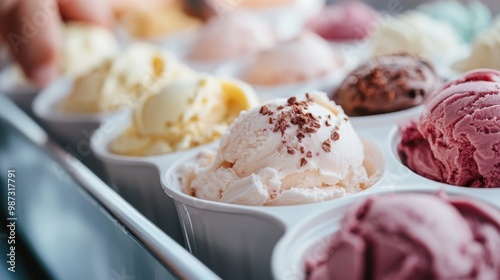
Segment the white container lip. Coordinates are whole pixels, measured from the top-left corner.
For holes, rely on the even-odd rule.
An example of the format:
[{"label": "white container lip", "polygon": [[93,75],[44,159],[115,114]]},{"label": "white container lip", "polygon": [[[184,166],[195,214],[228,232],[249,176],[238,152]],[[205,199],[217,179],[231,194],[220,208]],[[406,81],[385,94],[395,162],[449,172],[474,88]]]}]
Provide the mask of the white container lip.
[{"label": "white container lip", "polygon": [[123,109],[111,112],[95,113],[74,113],[61,111],[57,108],[57,104],[70,94],[74,83],[74,79],[69,77],[61,77],[55,81],[39,93],[35,98],[33,104],[33,110],[36,116],[43,120],[61,123],[75,123],[96,122],[100,122],[104,119],[123,111],[127,111],[129,109]]},{"label": "white container lip", "polygon": [[9,96],[14,95],[34,96],[39,90],[26,79],[22,80],[13,80],[12,73],[14,70],[15,64],[11,64],[0,70],[0,93],[3,93]]},{"label": "white container lip", "polygon": [[[161,174],[165,173],[171,161],[181,155],[193,150],[197,151],[203,149],[213,146],[216,141],[197,146],[186,150],[182,150],[169,153],[146,156],[130,156],[112,153],[109,149],[109,146],[112,141],[132,125],[132,110],[118,112],[117,113],[103,120],[100,126],[92,135],[90,141],[92,149],[99,158],[106,162],[111,162],[134,165],[139,164],[153,165],[157,167]],[[255,94],[252,88],[247,84],[238,80],[230,78],[222,78],[219,80],[227,81],[237,86],[243,91],[247,93],[247,96],[250,100]],[[258,103],[258,100],[254,99],[251,103]]]},{"label": "white container lip", "polygon": [[[294,224],[297,219],[301,219],[295,216],[303,216],[304,211],[317,209],[320,204],[323,207],[329,205],[335,205],[350,197],[344,197],[322,202],[293,205],[269,206],[253,206],[239,205],[206,200],[194,197],[184,193],[178,182],[176,174],[180,166],[186,162],[193,159],[198,153],[191,152],[171,165],[167,171],[161,174],[162,187],[168,196],[181,203],[199,209],[205,209],[217,212],[234,213],[241,214],[254,215],[267,218],[272,217],[280,225],[286,228]],[[385,161],[381,152],[375,145],[368,141],[362,139],[365,149],[365,165],[369,168],[378,170],[372,170],[375,176],[378,176],[377,181],[367,189],[359,193],[367,193],[371,192],[379,186],[387,172]],[[383,161],[377,166],[369,166],[376,165],[375,160]],[[366,147],[370,147],[370,151],[366,153]],[[299,214],[301,215],[293,215],[293,213]],[[351,196],[357,196],[357,194]]]},{"label": "white container lip", "polygon": [[325,90],[328,85],[337,83],[338,84],[345,74],[344,72],[345,65],[344,61],[340,68],[325,74],[325,75],[308,80],[283,84],[270,85],[254,84],[244,80],[243,76],[243,72],[253,60],[257,59],[258,55],[251,55],[239,60],[231,61],[222,64],[217,70],[217,75],[224,77],[234,77],[242,80],[250,84],[254,88],[258,95],[263,100],[270,100],[276,98],[281,98],[293,96],[303,96],[309,90]]},{"label": "white container lip", "polygon": [[313,252],[321,251],[325,249],[320,243],[327,246],[329,242],[328,237],[332,236],[341,227],[341,221],[345,214],[347,207],[356,201],[360,201],[371,196],[385,195],[395,193],[426,193],[430,195],[444,189],[447,195],[458,196],[471,197],[476,200],[480,200],[497,208],[500,208],[500,201],[491,198],[492,194],[500,195],[500,190],[490,191],[489,194],[481,193],[471,193],[460,189],[440,186],[435,184],[434,186],[429,186],[413,187],[396,190],[386,190],[373,194],[366,194],[364,193],[359,196],[348,198],[340,205],[324,210],[318,211],[300,222],[286,232],[284,236],[280,239],[273,250],[272,259],[272,271],[275,279],[305,279],[305,273],[304,268],[308,256]]},{"label": "white container lip", "polygon": [[[499,195],[498,199],[500,203],[500,188],[474,188],[462,186],[452,185],[447,183],[435,181],[424,177],[416,173],[402,163],[401,159],[398,152],[398,146],[401,141],[400,129],[398,125],[394,125],[390,130],[388,136],[387,146],[384,148],[389,151],[390,155],[390,160],[396,164],[402,167],[413,175],[412,177],[416,179],[417,178],[424,183],[428,185],[438,185],[442,187],[450,188],[450,190],[458,189],[457,192],[461,192],[460,189],[465,190],[466,193],[487,193],[492,190],[498,191]],[[407,183],[411,184],[411,179]]]}]

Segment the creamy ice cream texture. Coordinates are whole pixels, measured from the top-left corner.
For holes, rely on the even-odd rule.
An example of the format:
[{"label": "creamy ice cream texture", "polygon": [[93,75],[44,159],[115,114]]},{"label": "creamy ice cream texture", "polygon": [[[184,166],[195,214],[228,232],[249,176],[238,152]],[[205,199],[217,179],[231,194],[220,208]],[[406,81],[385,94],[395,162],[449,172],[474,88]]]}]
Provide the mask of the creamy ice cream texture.
[{"label": "creamy ice cream texture", "polygon": [[66,24],[63,30],[63,43],[60,69],[63,74],[72,76],[76,76],[92,69],[106,59],[112,57],[118,53],[118,44],[116,39],[111,31],[105,28],[76,22]]},{"label": "creamy ice cream texture", "polygon": [[92,71],[76,79],[71,93],[59,103],[59,110],[75,113],[94,113],[109,112],[125,108],[131,108],[140,100],[157,92],[161,86],[180,78],[194,76],[195,72],[182,63],[174,56],[152,45],[141,43],[137,43],[130,46],[122,53],[111,59],[105,61]]},{"label": "creamy ice cream texture", "polygon": [[371,40],[372,51],[373,55],[381,55],[405,52],[422,55],[431,56],[438,56],[446,53],[460,46],[462,42],[454,29],[447,23],[436,20],[424,14],[413,12],[409,12],[383,22],[373,36]]},{"label": "creamy ice cream texture", "polygon": [[332,41],[339,41],[360,40],[371,34],[377,25],[381,18],[377,11],[360,1],[347,1],[345,2],[331,5],[327,7],[307,23],[307,27],[312,30],[325,39]]},{"label": "creamy ice cream texture", "polygon": [[340,230],[334,235],[330,244],[319,260],[309,260],[309,280],[326,279],[338,280],[387,279],[500,279],[500,210],[477,200],[470,199],[410,193],[379,196],[369,198],[352,206],[344,217]]},{"label": "creamy ice cream texture", "polygon": [[315,93],[310,95],[303,101],[293,97],[271,101],[241,114],[222,137],[217,151],[208,151],[201,153],[195,161],[186,163],[179,170],[181,184],[184,192],[198,198],[226,203],[261,206],[302,204],[323,201],[354,194],[371,186],[371,181],[363,164],[365,149],[342,109],[329,100],[324,93]]},{"label": "creamy ice cream texture", "polygon": [[398,149],[402,162],[413,171],[429,179],[453,185],[471,187],[500,187],[500,71],[483,69],[469,72],[457,79],[449,82],[440,89],[431,94],[426,102],[424,110],[419,120],[400,126],[401,140]]},{"label": "creamy ice cream texture", "polygon": [[168,5],[162,5],[156,6],[146,9],[141,9],[127,12],[120,17],[120,22],[132,36],[142,38],[149,38],[153,37],[166,36],[170,34],[200,27],[202,23],[199,19],[189,16],[184,12],[179,4],[172,4]]},{"label": "creamy ice cream texture", "polygon": [[415,55],[403,54],[390,55],[380,56],[372,58],[363,63],[346,76],[340,85],[332,94],[332,99],[338,104],[343,107],[344,111],[350,116],[360,116],[387,113],[407,109],[422,104],[427,96],[441,85],[442,80],[438,75],[432,63],[426,59]]},{"label": "creamy ice cream texture", "polygon": [[500,52],[498,51],[500,48],[500,18],[498,18],[492,27],[477,36],[472,45],[470,55],[466,58],[454,64],[454,68],[463,72],[480,68],[490,68],[500,70]]},{"label": "creamy ice cream texture", "polygon": [[258,17],[246,12],[233,11],[227,13],[223,16],[210,19],[199,32],[198,36],[188,54],[188,58],[197,61],[211,61],[231,59],[237,57],[254,53],[272,47],[275,43],[277,39],[275,34],[270,25]]},{"label": "creamy ice cream texture", "polygon": [[133,113],[132,125],[112,142],[109,147],[111,152],[128,156],[146,156],[162,154],[184,150],[217,140],[238,115],[241,111],[249,109],[257,104],[257,97],[251,90],[242,88],[233,82],[219,79],[209,76],[200,76],[195,78],[180,79],[161,88],[158,94],[146,98],[142,104],[136,107]]},{"label": "creamy ice cream texture", "polygon": [[261,52],[257,56],[242,72],[242,78],[249,83],[259,85],[276,85],[293,83],[307,81],[314,79],[320,78],[339,69],[343,66],[343,60],[340,55],[335,52],[324,39],[313,33],[306,32],[293,39],[282,43],[276,46],[272,49]]}]

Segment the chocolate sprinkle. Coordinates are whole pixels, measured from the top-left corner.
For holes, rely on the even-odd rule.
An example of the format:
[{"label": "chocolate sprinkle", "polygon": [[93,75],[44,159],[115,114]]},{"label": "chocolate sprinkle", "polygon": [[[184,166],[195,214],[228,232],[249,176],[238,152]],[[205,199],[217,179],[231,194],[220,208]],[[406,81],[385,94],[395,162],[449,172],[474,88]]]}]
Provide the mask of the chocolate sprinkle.
[{"label": "chocolate sprinkle", "polygon": [[330,139],[328,139],[324,141],[322,145],[323,150],[328,153],[331,151],[331,146]]},{"label": "chocolate sprinkle", "polygon": [[300,152],[303,154],[305,151],[305,149],[302,145],[300,148]]},{"label": "chocolate sprinkle", "polygon": [[287,100],[287,104],[290,106],[294,105],[295,101],[296,103],[297,98],[295,97],[291,97]]},{"label": "chocolate sprinkle", "polygon": [[269,111],[269,108],[267,106],[263,105],[260,109],[259,113],[263,115],[267,115]]},{"label": "chocolate sprinkle", "polygon": [[295,149],[291,148],[292,147],[287,147],[287,153],[292,155],[295,154]]},{"label": "chocolate sprinkle", "polygon": [[332,131],[331,138],[334,142],[335,141],[339,140],[340,136],[340,134],[338,132],[334,131],[333,133]]},{"label": "chocolate sprinkle", "polygon": [[326,119],[325,124],[328,128],[329,127],[331,126],[331,123],[327,120]]},{"label": "chocolate sprinkle", "polygon": [[306,155],[307,158],[312,158],[312,156],[313,156],[311,151],[308,151]]},{"label": "chocolate sprinkle", "polygon": [[269,124],[273,124],[273,119],[271,116],[269,119]]},{"label": "chocolate sprinkle", "polygon": [[307,159],[303,158],[301,158],[301,162],[300,165],[301,167],[307,164],[308,163]]}]

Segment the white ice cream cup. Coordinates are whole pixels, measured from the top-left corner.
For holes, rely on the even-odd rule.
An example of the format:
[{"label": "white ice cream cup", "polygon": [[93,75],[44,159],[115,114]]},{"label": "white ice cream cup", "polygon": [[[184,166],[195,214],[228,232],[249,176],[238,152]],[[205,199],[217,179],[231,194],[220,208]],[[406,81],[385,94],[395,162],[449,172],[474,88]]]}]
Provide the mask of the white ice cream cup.
[{"label": "white ice cream cup", "polygon": [[[324,90],[331,84],[339,84],[341,79],[344,75],[344,68],[342,67],[323,76],[313,79],[307,81],[275,85],[262,85],[249,83],[255,90],[260,100],[264,102],[278,98],[285,98],[293,96],[300,97],[305,96],[306,92],[310,90]],[[223,77],[233,77],[244,81],[243,72],[257,56],[249,56],[242,59],[225,63],[218,68],[216,74]]]},{"label": "white ice cream cup", "polygon": [[0,92],[8,96],[17,105],[24,111],[32,115],[32,103],[35,97],[40,90],[35,87],[28,82],[28,80],[23,77],[18,77],[14,72],[14,64],[10,64],[0,71]]},{"label": "white ice cream cup", "polygon": [[[268,207],[246,206],[222,203],[199,199],[184,193],[178,180],[177,173],[179,169],[184,163],[194,160],[196,153],[192,153],[172,165],[166,173],[162,173],[162,184],[167,195],[173,198],[179,215],[188,250],[196,256],[224,279],[267,279],[271,277],[270,260],[272,250],[275,244],[288,228],[295,224],[310,212],[343,203],[344,198],[318,203],[289,206],[273,206]],[[370,175],[377,173],[383,178],[385,174],[385,165],[383,156],[374,145],[367,141],[363,141],[365,148],[365,163]],[[378,182],[361,193],[375,191],[380,186]]]},{"label": "white ice cream cup", "polygon": [[[179,243],[183,245],[184,243],[177,213],[173,202],[171,198],[165,195],[160,182],[160,174],[164,173],[169,166],[175,161],[189,152],[183,151],[153,156],[143,156],[145,157],[117,155],[109,151],[109,147],[110,143],[131,125],[131,113],[114,116],[104,121],[100,127],[93,134],[91,138],[91,146],[93,152],[103,164],[111,185],[120,195],[140,212]],[[194,152],[207,147],[207,144],[193,149]]]},{"label": "white ice cream cup", "polygon": [[[180,226],[178,216],[172,199],[164,194],[160,181],[160,174],[164,174],[173,162],[191,152],[197,152],[217,143],[205,144],[188,150],[152,156],[127,156],[112,153],[109,149],[110,143],[131,126],[131,110],[114,116],[102,121],[100,126],[93,134],[91,138],[91,146],[93,152],[103,164],[111,185],[119,194],[140,212],[179,243],[184,245],[184,240]],[[248,94],[248,99],[254,96],[253,89],[241,81],[230,79],[228,81],[234,84]],[[258,103],[255,99],[251,103]]]},{"label": "white ice cream cup", "polygon": [[[278,280],[293,279],[299,280],[306,279],[305,269],[306,261],[313,261],[321,256],[324,251],[330,246],[333,234],[339,230],[341,226],[341,222],[347,210],[352,203],[363,199],[370,195],[363,193],[359,196],[349,198],[336,205],[333,205],[329,208],[318,212],[308,217],[287,232],[275,247],[272,257],[272,268],[274,279]],[[386,190],[376,194],[405,193],[425,193],[432,194],[444,189],[447,194],[465,196],[484,201],[500,208],[500,189],[495,190],[491,189],[487,192],[481,193],[471,193],[462,189],[426,185],[418,186],[413,184],[413,187],[403,190]]]},{"label": "white ice cream cup", "polygon": [[63,112],[56,107],[65,97],[69,95],[73,87],[74,79],[69,77],[61,77],[39,93],[35,98],[32,105],[33,111],[36,117],[40,119],[43,125],[53,137],[60,141],[65,149],[69,152],[73,154],[101,178],[106,181],[101,164],[95,157],[91,150],[90,143],[90,139],[92,134],[100,125],[104,120],[114,115],[121,114],[125,114],[128,109],[112,112],[84,114],[86,113],[77,113]]}]

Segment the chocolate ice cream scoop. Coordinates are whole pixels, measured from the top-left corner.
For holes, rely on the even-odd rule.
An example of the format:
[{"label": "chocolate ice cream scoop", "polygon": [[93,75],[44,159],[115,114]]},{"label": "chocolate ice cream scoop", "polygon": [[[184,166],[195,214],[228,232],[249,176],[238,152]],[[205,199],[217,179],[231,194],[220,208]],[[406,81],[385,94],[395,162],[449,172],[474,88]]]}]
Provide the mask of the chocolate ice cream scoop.
[{"label": "chocolate ice cream scoop", "polygon": [[406,54],[397,54],[375,57],[360,65],[347,76],[341,84],[340,87],[333,92],[331,97],[337,104],[342,106],[346,114],[350,116],[359,116],[379,114],[392,112],[410,108],[419,105],[425,100],[426,96],[438,87],[442,81],[438,75],[430,62],[423,58],[417,56]]}]

